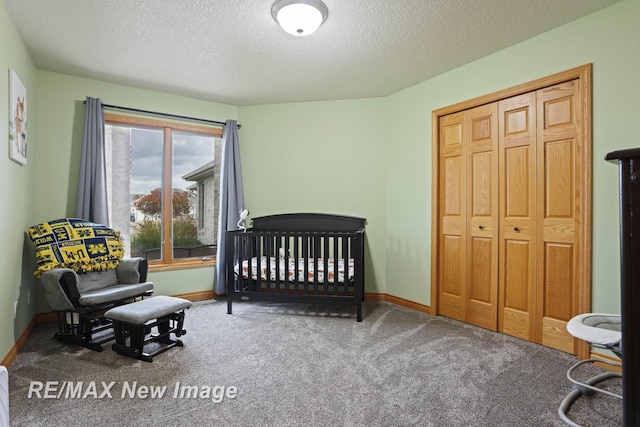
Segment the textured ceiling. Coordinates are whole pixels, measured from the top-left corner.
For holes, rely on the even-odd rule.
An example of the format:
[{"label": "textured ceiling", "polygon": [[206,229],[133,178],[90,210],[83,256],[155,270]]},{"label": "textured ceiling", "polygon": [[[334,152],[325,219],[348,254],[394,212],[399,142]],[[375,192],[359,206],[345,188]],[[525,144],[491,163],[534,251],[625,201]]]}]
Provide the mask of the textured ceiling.
[{"label": "textured ceiling", "polygon": [[328,18],[315,34],[296,38],[281,30],[270,14],[271,0],[2,0],[38,68],[46,70],[240,106],[299,101],[359,98],[385,96],[613,4],[616,0],[323,0],[329,10]]}]

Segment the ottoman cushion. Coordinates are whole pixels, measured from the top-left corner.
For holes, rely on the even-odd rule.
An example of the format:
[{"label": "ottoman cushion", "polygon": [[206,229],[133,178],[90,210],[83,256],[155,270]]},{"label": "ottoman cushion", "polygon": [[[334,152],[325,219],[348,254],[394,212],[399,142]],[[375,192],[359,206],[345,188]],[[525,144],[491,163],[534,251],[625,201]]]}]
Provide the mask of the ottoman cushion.
[{"label": "ottoman cushion", "polygon": [[191,307],[192,303],[185,299],[167,296],[155,296],[140,301],[112,308],[103,315],[109,319],[140,325],[145,323],[176,312]]}]

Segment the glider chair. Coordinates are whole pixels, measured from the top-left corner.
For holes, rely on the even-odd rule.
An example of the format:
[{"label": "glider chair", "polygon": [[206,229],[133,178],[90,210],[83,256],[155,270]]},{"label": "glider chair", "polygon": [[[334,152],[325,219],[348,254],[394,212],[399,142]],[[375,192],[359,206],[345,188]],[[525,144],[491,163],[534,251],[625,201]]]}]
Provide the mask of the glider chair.
[{"label": "glider chair", "polygon": [[[567,324],[567,329],[570,334],[589,343],[591,347],[609,350],[615,354],[618,358],[622,359],[621,342],[622,338],[621,327],[621,316],[612,314],[587,313],[573,317]],[[622,399],[621,395],[596,386],[600,383],[611,378],[622,378],[620,373],[611,371],[605,372],[583,381],[577,380],[572,374],[583,365],[597,362],[611,365],[615,367],[622,367],[621,363],[592,358],[580,361],[570,367],[567,373],[567,378],[573,385],[572,391],[564,398],[558,410],[559,417],[568,425],[574,427],[581,427],[572,421],[567,414],[573,402],[581,396],[587,396],[599,393],[618,399]]]},{"label": "glider chair", "polygon": [[114,338],[112,322],[104,317],[104,312],[116,306],[131,303],[153,293],[154,283],[147,281],[148,263],[144,258],[122,258],[123,249],[119,233],[105,226],[78,219],[65,218],[36,225],[29,229],[29,236],[36,246],[36,260],[39,266],[35,273],[41,280],[46,301],[57,316],[58,331],[54,336],[58,341],[79,345],[97,351],[102,351],[102,344]]}]

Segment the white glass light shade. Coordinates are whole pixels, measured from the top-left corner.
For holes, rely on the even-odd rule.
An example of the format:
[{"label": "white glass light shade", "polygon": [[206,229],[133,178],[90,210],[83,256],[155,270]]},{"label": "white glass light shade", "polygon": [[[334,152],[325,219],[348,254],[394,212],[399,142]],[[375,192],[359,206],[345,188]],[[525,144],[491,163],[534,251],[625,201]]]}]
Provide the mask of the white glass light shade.
[{"label": "white glass light shade", "polygon": [[273,5],[272,12],[273,17],[287,33],[298,36],[305,36],[314,33],[326,18],[327,14],[326,6],[320,0],[300,0],[296,1],[288,0],[279,0]]}]

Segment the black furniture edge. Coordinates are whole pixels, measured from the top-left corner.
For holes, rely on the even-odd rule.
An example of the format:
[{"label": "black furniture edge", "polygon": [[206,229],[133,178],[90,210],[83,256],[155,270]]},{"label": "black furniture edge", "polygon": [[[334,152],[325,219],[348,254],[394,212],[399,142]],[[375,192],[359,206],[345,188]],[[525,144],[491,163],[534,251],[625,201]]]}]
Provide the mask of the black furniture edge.
[{"label": "black furniture edge", "polygon": [[622,323],[622,349],[623,371],[622,386],[624,427],[640,426],[640,390],[633,384],[640,384],[640,367],[638,363],[640,359],[640,312],[638,308],[640,303],[640,148],[615,151],[607,154],[605,160],[618,163],[619,167],[620,229],[621,307]]}]

